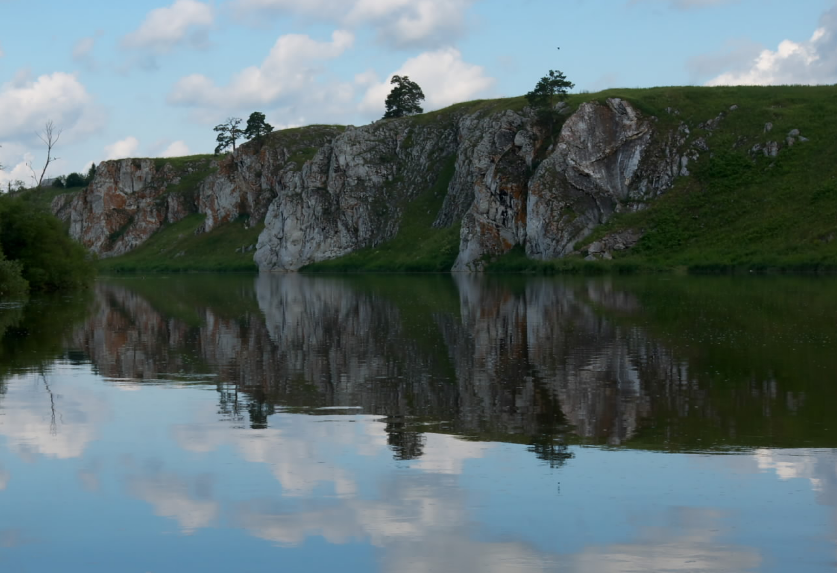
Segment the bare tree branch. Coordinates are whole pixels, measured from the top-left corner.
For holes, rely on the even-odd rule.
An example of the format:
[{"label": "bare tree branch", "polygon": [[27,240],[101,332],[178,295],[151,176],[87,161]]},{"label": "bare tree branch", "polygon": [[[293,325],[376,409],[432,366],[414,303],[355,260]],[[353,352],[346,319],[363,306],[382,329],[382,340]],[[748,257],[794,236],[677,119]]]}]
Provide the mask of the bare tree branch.
[{"label": "bare tree branch", "polygon": [[40,188],[47,170],[50,164],[60,158],[52,156],[53,149],[61,136],[62,130],[56,128],[53,121],[50,120],[46,122],[43,132],[37,134],[39,138],[47,147],[47,157],[42,171],[40,177],[36,177],[33,168],[29,165],[36,183],[36,188]]}]

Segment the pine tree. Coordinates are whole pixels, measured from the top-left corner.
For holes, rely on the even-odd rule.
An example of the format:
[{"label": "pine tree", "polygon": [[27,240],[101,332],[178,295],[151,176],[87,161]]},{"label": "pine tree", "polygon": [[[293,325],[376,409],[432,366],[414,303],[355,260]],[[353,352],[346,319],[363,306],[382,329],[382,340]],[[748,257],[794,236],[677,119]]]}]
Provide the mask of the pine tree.
[{"label": "pine tree", "polygon": [[408,76],[400,76],[396,75],[391,79],[391,84],[395,86],[388,96],[385,103],[386,107],[386,112],[383,117],[386,118],[394,118],[423,113],[423,109],[419,102],[426,100],[422,90],[418,84],[410,80]]}]

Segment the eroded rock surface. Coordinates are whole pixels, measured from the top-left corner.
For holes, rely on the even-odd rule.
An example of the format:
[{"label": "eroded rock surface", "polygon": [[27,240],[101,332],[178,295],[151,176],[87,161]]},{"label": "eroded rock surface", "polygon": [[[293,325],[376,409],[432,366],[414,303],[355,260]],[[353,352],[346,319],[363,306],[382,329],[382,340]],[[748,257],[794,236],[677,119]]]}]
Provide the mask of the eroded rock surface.
[{"label": "eroded rock surface", "polygon": [[[70,233],[102,258],[123,254],[140,245],[165,224],[176,222],[195,212],[206,216],[200,232],[206,232],[245,215],[250,225],[265,224],[253,256],[261,270],[295,271],[306,265],[381,244],[397,235],[406,206],[423,193],[436,193],[442,206],[434,216],[436,228],[461,224],[459,252],[453,271],[480,271],[489,260],[519,245],[534,259],[551,259],[565,256],[596,227],[621,211],[639,209],[672,186],[676,178],[689,175],[689,163],[710,149],[705,137],[693,141],[687,124],[659,130],[655,118],[646,117],[624,100],[613,98],[604,103],[585,102],[572,114],[566,105],[562,111],[563,126],[554,143],[533,110],[462,109],[414,118],[381,121],[362,127],[313,126],[275,133],[262,144],[252,142],[223,158],[178,162],[176,168],[160,160],[126,160],[102,162],[93,183],[84,192],[57,197],[52,209],[70,225]],[[718,118],[703,128],[710,132],[721,122]]]}]

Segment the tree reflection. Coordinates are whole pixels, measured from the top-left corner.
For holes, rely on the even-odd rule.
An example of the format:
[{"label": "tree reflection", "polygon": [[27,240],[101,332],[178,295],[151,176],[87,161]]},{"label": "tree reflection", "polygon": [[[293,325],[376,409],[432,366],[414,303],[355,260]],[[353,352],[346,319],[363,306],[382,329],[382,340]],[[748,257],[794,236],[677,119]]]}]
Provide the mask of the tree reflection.
[{"label": "tree reflection", "polygon": [[419,459],[422,455],[424,446],[426,441],[423,434],[410,426],[405,419],[391,416],[386,419],[387,442],[393,453],[394,459],[401,461],[406,461]]}]

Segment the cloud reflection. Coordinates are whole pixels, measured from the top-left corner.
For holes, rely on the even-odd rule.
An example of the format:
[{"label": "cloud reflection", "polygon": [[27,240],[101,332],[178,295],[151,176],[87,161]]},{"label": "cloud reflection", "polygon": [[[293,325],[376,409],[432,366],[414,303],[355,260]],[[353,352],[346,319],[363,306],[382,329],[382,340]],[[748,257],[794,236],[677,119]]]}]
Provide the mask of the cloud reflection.
[{"label": "cloud reflection", "polygon": [[149,503],[153,506],[157,516],[173,519],[178,523],[183,534],[191,535],[195,530],[212,526],[218,521],[220,510],[219,503],[211,499],[211,478],[204,476],[193,479],[191,483],[173,474],[161,473],[153,475],[139,476],[128,479],[128,489],[133,496]]},{"label": "cloud reflection", "polygon": [[31,375],[12,380],[3,401],[4,420],[0,427],[0,435],[8,437],[8,447],[24,459],[32,459],[34,455],[60,459],[68,459],[81,457],[89,443],[98,439],[100,425],[109,418],[111,413],[110,403],[101,394],[77,385],[64,385],[60,382],[66,378],[37,375]]},{"label": "cloud reflection", "polygon": [[640,530],[637,540],[631,543],[589,547],[573,558],[566,570],[581,573],[677,572],[690,571],[713,572],[741,572],[757,568],[761,563],[760,553],[751,548],[726,544],[720,542],[724,531],[724,515],[718,511],[693,508],[675,508],[668,515],[666,525],[661,527],[645,527]]}]

